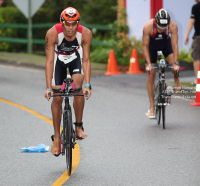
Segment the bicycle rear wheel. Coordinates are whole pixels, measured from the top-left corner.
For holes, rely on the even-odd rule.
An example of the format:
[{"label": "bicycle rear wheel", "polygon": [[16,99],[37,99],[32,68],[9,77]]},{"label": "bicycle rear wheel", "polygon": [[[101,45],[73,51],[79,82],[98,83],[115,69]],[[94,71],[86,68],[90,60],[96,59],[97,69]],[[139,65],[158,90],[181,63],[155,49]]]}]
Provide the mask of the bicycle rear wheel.
[{"label": "bicycle rear wheel", "polygon": [[157,120],[157,124],[160,125],[161,113],[161,107],[159,106],[157,106],[156,115]]},{"label": "bicycle rear wheel", "polygon": [[71,175],[72,167],[72,150],[73,146],[71,145],[73,145],[72,140],[73,140],[72,131],[73,130],[72,127],[73,126],[72,123],[72,119],[71,106],[70,109],[65,111],[65,119],[66,123],[65,134],[66,144],[65,142],[66,157],[66,161],[68,174],[69,176]]}]

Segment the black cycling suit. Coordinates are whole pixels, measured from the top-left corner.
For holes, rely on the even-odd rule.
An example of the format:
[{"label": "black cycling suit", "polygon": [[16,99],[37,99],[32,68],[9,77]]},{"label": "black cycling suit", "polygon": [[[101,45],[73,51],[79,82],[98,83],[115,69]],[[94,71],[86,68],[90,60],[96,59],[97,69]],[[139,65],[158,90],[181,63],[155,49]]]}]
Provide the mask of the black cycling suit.
[{"label": "black cycling suit", "polygon": [[64,33],[63,33],[61,24],[57,24],[55,25],[58,35],[58,43],[55,47],[54,64],[54,71],[52,79],[52,84],[55,85],[61,85],[63,81],[66,77],[67,68],[69,68],[70,75],[77,74],[83,74],[82,65],[82,49],[81,45],[82,33],[82,27],[83,26],[79,25],[76,33],[76,38],[72,41],[67,41],[64,37]]},{"label": "black cycling suit", "polygon": [[156,26],[156,22],[154,18],[153,23],[153,35],[150,36],[149,50],[151,63],[156,63],[157,59],[157,51],[162,51],[162,52],[166,59],[167,58],[169,54],[173,53],[172,48],[171,42],[171,38],[168,32],[169,28],[168,26],[167,28],[164,32],[160,33],[158,32]]}]

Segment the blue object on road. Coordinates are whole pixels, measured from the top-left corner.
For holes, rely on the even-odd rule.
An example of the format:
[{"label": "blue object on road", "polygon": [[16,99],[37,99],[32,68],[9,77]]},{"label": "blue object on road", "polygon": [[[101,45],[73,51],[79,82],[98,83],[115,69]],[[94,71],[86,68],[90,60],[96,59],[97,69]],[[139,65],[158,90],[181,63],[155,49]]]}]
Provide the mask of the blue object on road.
[{"label": "blue object on road", "polygon": [[25,147],[21,148],[22,151],[27,152],[48,152],[49,150],[49,146],[47,146],[43,144],[38,144],[38,146],[32,146],[27,148]]}]

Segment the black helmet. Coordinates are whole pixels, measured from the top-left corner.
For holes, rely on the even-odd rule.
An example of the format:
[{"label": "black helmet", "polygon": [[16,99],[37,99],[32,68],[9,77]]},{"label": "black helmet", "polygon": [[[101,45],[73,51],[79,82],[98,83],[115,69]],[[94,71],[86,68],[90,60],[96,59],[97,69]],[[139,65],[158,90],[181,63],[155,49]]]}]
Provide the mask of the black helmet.
[{"label": "black helmet", "polygon": [[163,27],[167,27],[170,23],[170,17],[168,13],[165,9],[160,9],[156,14],[155,18],[157,26],[160,28],[159,26]]}]

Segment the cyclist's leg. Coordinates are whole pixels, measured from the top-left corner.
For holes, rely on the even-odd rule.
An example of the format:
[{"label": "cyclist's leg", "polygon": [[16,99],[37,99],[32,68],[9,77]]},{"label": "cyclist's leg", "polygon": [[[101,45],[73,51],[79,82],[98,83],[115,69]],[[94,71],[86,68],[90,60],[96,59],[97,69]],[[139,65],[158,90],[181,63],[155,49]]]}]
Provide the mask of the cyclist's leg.
[{"label": "cyclist's leg", "polygon": [[[165,46],[162,51],[164,56],[165,56],[166,60],[170,63],[174,63],[174,54],[173,54],[171,42],[168,42]],[[181,85],[179,77],[179,72],[177,73],[178,72],[174,69],[172,69],[172,73],[174,74],[174,81],[175,85],[176,89],[175,87],[176,91],[177,91],[181,89]]]},{"label": "cyclist's leg", "polygon": [[[82,138],[86,138],[87,136],[87,135],[82,129],[82,120],[84,105],[84,97],[82,96],[74,96],[74,103],[73,103],[75,115],[76,120],[75,124],[76,132],[76,136]],[[77,58],[72,62],[70,63],[69,68],[70,74],[72,77],[75,87],[78,88],[83,88],[82,87],[83,82],[84,78],[82,67],[82,62],[80,57],[79,54],[77,54]],[[78,92],[75,94],[83,94],[83,93],[82,89]]]},{"label": "cyclist's leg", "polygon": [[[150,73],[151,74],[147,73],[147,77],[146,86],[147,90],[150,103],[150,110],[147,115],[148,116],[154,116],[154,91],[155,87],[154,83],[155,79],[156,71],[155,69],[152,69]],[[149,50],[150,57],[151,61],[152,64],[156,63],[157,55],[157,51]]]},{"label": "cyclist's leg", "polygon": [[[59,154],[61,149],[60,148],[60,126],[62,111],[62,106],[63,98],[61,97],[53,97],[53,100],[51,106],[53,122],[54,130],[54,142],[51,149],[52,154]],[[58,88],[58,85],[61,85],[63,81],[66,76],[66,67],[62,66],[58,61],[55,66],[53,77],[53,88]]]}]

